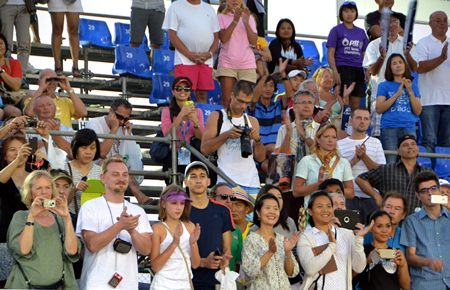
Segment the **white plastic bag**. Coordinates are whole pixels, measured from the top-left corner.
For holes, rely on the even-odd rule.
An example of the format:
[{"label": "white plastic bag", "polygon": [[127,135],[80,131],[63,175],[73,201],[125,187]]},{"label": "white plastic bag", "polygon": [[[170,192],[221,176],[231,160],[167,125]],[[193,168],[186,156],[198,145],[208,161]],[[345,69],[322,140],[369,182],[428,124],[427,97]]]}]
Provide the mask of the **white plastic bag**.
[{"label": "white plastic bag", "polygon": [[[120,154],[125,161],[130,171],[143,171],[144,167],[142,160],[141,148],[135,141],[131,140],[124,140],[121,145],[123,144],[119,150]],[[134,177],[137,183],[137,184],[141,184],[144,179],[144,176],[139,176],[135,175]]]},{"label": "white plastic bag", "polygon": [[237,279],[239,275],[237,272],[231,271],[228,267],[224,269],[226,270],[224,274],[221,269],[215,273],[215,277],[220,283],[220,290],[236,290],[237,288],[236,283],[236,279]]},{"label": "white plastic bag", "polygon": [[63,169],[65,168],[67,153],[63,150],[56,146],[53,142],[51,135],[49,135],[48,140],[47,154],[47,158],[49,162],[52,169]]}]

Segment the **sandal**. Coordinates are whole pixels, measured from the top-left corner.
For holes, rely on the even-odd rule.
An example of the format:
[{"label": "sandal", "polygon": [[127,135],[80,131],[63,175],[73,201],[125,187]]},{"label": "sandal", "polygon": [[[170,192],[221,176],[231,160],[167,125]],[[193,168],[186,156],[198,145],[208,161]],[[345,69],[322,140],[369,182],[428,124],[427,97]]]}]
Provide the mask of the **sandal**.
[{"label": "sandal", "polygon": [[55,64],[55,70],[54,68],[55,73],[59,76],[63,76],[64,75],[62,67],[57,67]]},{"label": "sandal", "polygon": [[81,72],[78,67],[72,67],[72,76],[75,78],[81,78],[82,76]]}]

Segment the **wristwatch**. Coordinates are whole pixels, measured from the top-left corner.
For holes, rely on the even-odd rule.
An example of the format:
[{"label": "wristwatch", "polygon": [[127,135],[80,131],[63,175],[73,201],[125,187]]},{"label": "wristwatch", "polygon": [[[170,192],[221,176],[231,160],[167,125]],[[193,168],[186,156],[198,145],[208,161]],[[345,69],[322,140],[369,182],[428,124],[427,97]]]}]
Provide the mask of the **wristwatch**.
[{"label": "wristwatch", "polygon": [[66,92],[69,94],[75,94],[75,92],[73,88],[72,88]]},{"label": "wristwatch", "polygon": [[2,73],[6,72],[5,69],[1,68],[0,71],[0,73]]},{"label": "wristwatch", "polygon": [[27,221],[25,224],[27,226],[34,226],[34,222]]}]

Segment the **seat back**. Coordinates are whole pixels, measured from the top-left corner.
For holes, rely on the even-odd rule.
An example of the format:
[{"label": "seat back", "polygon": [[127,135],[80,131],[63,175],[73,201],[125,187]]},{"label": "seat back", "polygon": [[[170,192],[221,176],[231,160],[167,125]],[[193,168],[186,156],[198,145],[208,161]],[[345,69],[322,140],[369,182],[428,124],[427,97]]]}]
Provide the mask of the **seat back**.
[{"label": "seat back", "polygon": [[155,104],[159,106],[168,105],[172,96],[171,85],[175,77],[165,74],[153,73],[152,78],[152,91],[150,97],[150,103]]},{"label": "seat back", "polygon": [[153,61],[152,70],[154,73],[158,73],[167,74],[173,71],[174,67],[174,51],[173,51],[169,49],[165,49],[159,48],[161,49],[153,49]]},{"label": "seat back", "polygon": [[113,74],[126,75],[131,75],[137,77],[149,79],[152,77],[150,69],[150,63],[147,55],[144,49],[140,48],[136,48],[125,46],[117,46],[115,49],[115,60],[114,65],[112,70]]},{"label": "seat back", "polygon": [[321,66],[326,66],[330,65],[328,63],[328,49],[326,45],[326,41],[322,42],[322,51]]},{"label": "seat back", "polygon": [[[431,158],[427,157],[418,157],[417,159],[417,163],[424,167],[428,168],[432,168],[432,165]],[[426,153],[428,152],[426,148],[422,146],[419,145],[419,152]]]},{"label": "seat back", "polygon": [[207,100],[209,104],[221,105],[221,98],[222,94],[221,90],[220,83],[218,80],[214,80],[214,90],[209,90]]},{"label": "seat back", "polygon": [[196,103],[195,105],[196,107],[201,109],[202,111],[205,125],[208,118],[211,113],[217,110],[219,110],[223,109],[223,106],[219,104],[210,104]]},{"label": "seat back", "polygon": [[303,52],[305,58],[311,57],[313,61],[312,65],[308,66],[308,70],[310,71],[309,76],[312,76],[314,73],[321,65],[319,52],[313,40],[305,40],[301,39],[303,40],[295,40],[301,45]]},{"label": "seat back", "polygon": [[[118,46],[116,45],[130,46],[130,24],[126,23],[125,23],[118,22],[114,23],[115,30],[114,45]],[[144,35],[141,45],[139,46],[144,49],[148,52],[149,51],[148,40],[145,34]]]},{"label": "seat back", "polygon": [[[437,175],[441,178],[445,178],[449,176],[450,176],[450,159],[444,158],[437,158],[436,160],[435,171]],[[435,147],[435,153],[448,154],[450,154],[450,148],[444,147]]]},{"label": "seat back", "polygon": [[93,46],[103,48],[113,48],[114,46],[111,41],[112,37],[106,22],[105,21],[89,19],[84,18],[80,18],[79,23],[79,30],[80,44],[84,47],[89,46]]}]

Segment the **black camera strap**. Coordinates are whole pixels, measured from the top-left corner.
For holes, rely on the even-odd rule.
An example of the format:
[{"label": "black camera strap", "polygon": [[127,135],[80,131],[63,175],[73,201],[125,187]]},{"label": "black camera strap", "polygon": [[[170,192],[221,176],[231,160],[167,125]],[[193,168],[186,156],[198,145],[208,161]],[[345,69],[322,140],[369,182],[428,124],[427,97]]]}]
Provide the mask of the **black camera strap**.
[{"label": "black camera strap", "polygon": [[[107,200],[105,196],[103,195],[104,198],[109,211],[112,224],[113,227],[115,223],[114,220],[111,209]],[[115,251],[114,250],[115,254],[115,261],[114,265],[115,273],[117,273],[117,252]],[[123,201],[123,208],[125,208],[125,201]],[[118,239],[120,235],[120,232],[116,237],[116,239]]]},{"label": "black camera strap", "polygon": [[[232,114],[230,109],[228,107],[227,112],[227,116],[231,124],[236,127],[236,126],[232,121]],[[243,114],[245,127],[249,127],[249,124],[247,115],[244,112]]]}]

